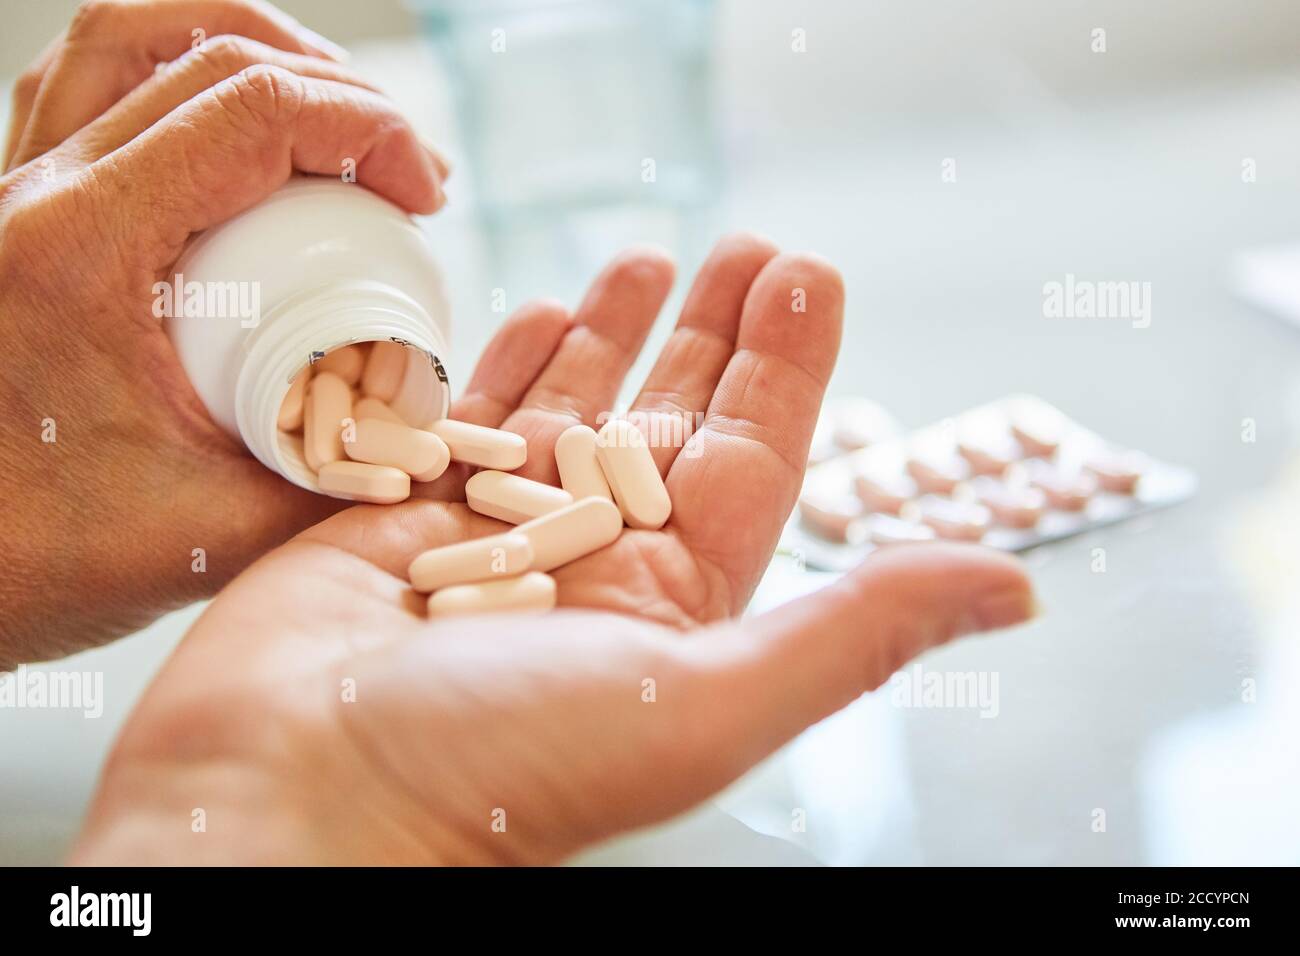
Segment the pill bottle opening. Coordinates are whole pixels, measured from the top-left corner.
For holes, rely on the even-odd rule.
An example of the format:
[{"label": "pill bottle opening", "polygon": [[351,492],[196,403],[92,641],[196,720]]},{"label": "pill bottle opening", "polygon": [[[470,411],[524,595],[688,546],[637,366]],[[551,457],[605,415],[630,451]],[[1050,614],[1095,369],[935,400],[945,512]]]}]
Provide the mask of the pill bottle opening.
[{"label": "pill bottle opening", "polygon": [[[418,428],[424,428],[446,415],[450,397],[441,361],[436,355],[408,342],[398,342],[409,352],[398,399],[389,404],[406,423]],[[305,460],[302,431],[278,431],[276,450],[279,470],[295,483],[320,493],[317,476]],[[311,351],[311,361],[294,370],[279,400],[282,404],[294,379],[332,352],[353,345],[367,346],[376,341],[395,341],[391,339],[362,339],[336,343],[329,347]],[[358,385],[352,387],[354,403],[365,395]]]},{"label": "pill bottle opening", "polygon": [[[236,409],[239,431],[249,449],[264,465],[301,487],[321,493],[315,472],[307,465],[301,433],[280,431],[278,420],[281,407],[297,375],[338,349],[364,343],[391,342],[405,347],[407,359],[397,397],[389,404],[411,426],[423,429],[449,413],[450,389],[442,358],[447,352],[447,344],[437,326],[417,304],[397,291],[379,284],[348,282],[290,304],[274,324],[263,323],[268,333],[251,342],[238,378]],[[359,389],[354,389],[354,400],[361,397]]]}]

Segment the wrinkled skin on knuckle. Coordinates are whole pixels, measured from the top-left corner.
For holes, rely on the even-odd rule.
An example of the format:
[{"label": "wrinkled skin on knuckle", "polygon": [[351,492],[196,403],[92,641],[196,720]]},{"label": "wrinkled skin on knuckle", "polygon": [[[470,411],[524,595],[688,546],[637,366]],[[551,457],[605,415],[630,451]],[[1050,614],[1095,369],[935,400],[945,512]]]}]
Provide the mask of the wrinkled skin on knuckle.
[{"label": "wrinkled skin on knuckle", "polygon": [[258,62],[253,43],[247,39],[231,34],[223,34],[206,40],[201,46],[186,53],[183,58],[187,67],[203,72],[216,80],[233,76]]}]

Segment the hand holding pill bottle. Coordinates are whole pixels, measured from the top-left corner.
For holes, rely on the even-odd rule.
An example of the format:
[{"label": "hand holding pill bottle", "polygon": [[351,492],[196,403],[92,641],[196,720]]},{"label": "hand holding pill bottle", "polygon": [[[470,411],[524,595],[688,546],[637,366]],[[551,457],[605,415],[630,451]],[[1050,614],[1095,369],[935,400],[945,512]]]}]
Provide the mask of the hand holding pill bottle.
[{"label": "hand holding pill bottle", "polygon": [[[306,479],[277,435],[295,428],[302,392],[288,366],[309,364],[308,349],[322,351],[323,369],[349,382],[356,368],[328,353],[348,337],[401,338],[428,368],[393,402],[433,415],[446,403],[442,385],[428,357],[441,351],[434,286],[406,215],[435,213],[442,204],[447,164],[421,140],[394,104],[343,63],[336,48],[266,4],[178,0],[169,3],[89,4],[27,74],[15,102],[0,180],[0,313],[6,345],[0,358],[5,414],[0,422],[0,500],[9,529],[2,557],[16,579],[31,583],[0,601],[0,669],[97,644],[145,625],[161,612],[209,595],[267,550],[342,506],[337,500],[303,490],[254,459],[245,444],[288,473]],[[300,290],[331,316],[328,335],[293,344],[304,301],[289,302],[285,281],[330,257],[324,249],[298,263],[272,256],[295,227],[267,228],[232,245],[223,227],[265,222],[271,208],[292,209],[291,219],[320,226],[316,238],[359,253],[351,265],[340,247],[329,287]],[[289,181],[297,175],[322,177],[337,198],[308,203]],[[391,319],[386,330],[358,322],[382,300]],[[362,242],[374,241],[393,258],[365,267]],[[229,327],[258,354],[228,348]],[[192,44],[197,23],[208,28],[208,42]],[[186,331],[169,339],[162,327],[183,323]],[[339,233],[344,218],[353,223],[351,237]]]}]

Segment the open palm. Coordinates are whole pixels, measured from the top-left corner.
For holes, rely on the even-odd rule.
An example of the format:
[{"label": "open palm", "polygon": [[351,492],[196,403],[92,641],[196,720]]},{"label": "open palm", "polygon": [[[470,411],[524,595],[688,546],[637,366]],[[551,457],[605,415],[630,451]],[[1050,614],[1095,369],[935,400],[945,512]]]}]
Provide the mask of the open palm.
[{"label": "open palm", "polygon": [[[673,501],[673,516],[662,531],[627,531],[616,544],[557,571],[560,604],[615,610],[682,627],[727,617],[743,608],[768,561],[798,493],[813,426],[838,349],[844,298],[839,273],[816,256],[780,254],[764,239],[739,234],[721,241],[698,274],[674,331],[629,412],[662,421],[664,441],[652,449]],[[525,305],[487,350],[464,396],[453,406],[452,417],[519,433],[528,440],[529,457],[519,474],[558,486],[553,444],[564,430],[578,423],[596,427],[611,413],[623,383],[671,287],[674,267],[661,252],[635,249],[618,257],[598,278],[572,320],[558,303]],[[458,508],[434,509],[415,503],[357,520],[356,533],[370,542],[391,535],[384,566],[399,573],[416,553],[435,544],[502,531],[505,525]],[[466,468],[458,468],[419,493],[447,501],[462,500]]]},{"label": "open palm", "polygon": [[[497,615],[429,621],[403,574],[419,550],[503,529],[456,501],[467,473],[461,468],[421,490],[427,497],[388,507],[362,505],[340,512],[266,555],[223,590],[182,643],[133,714],[108,766],[75,859],[85,862],[553,862],[603,837],[677,813],[713,793],[796,733],[884,681],[903,661],[955,635],[1016,624],[1033,613],[1030,586],[1014,559],[970,545],[902,546],[880,552],[836,585],[765,615],[735,621],[766,565],[799,488],[804,457],[838,340],[843,295],[836,272],[811,256],[781,256],[759,239],[726,239],[701,270],[672,337],[633,409],[704,415],[690,451],[656,447],[675,508],[663,531],[627,531],[615,544],[557,571],[563,610],[541,616]],[[455,416],[516,431],[529,439],[528,476],[555,482],[552,443],[564,429],[608,410],[671,283],[671,265],[656,252],[620,256],[597,281],[573,322],[555,305],[528,306],[493,340]],[[191,827],[196,806],[204,811],[204,831]]]}]

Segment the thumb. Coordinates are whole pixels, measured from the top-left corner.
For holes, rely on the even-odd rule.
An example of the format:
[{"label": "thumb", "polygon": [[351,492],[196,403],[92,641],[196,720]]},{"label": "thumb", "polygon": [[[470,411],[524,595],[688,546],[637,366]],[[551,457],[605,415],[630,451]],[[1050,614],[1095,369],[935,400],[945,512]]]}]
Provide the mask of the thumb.
[{"label": "thumb", "polygon": [[885,547],[830,586],[757,617],[717,628],[714,635],[688,645],[685,651],[697,653],[711,677],[716,711],[706,723],[716,735],[708,751],[742,762],[731,770],[738,774],[817,721],[827,717],[881,684],[910,658],[961,635],[1012,626],[1034,618],[1038,607],[1021,562],[1006,553],[972,545],[922,544]]}]

